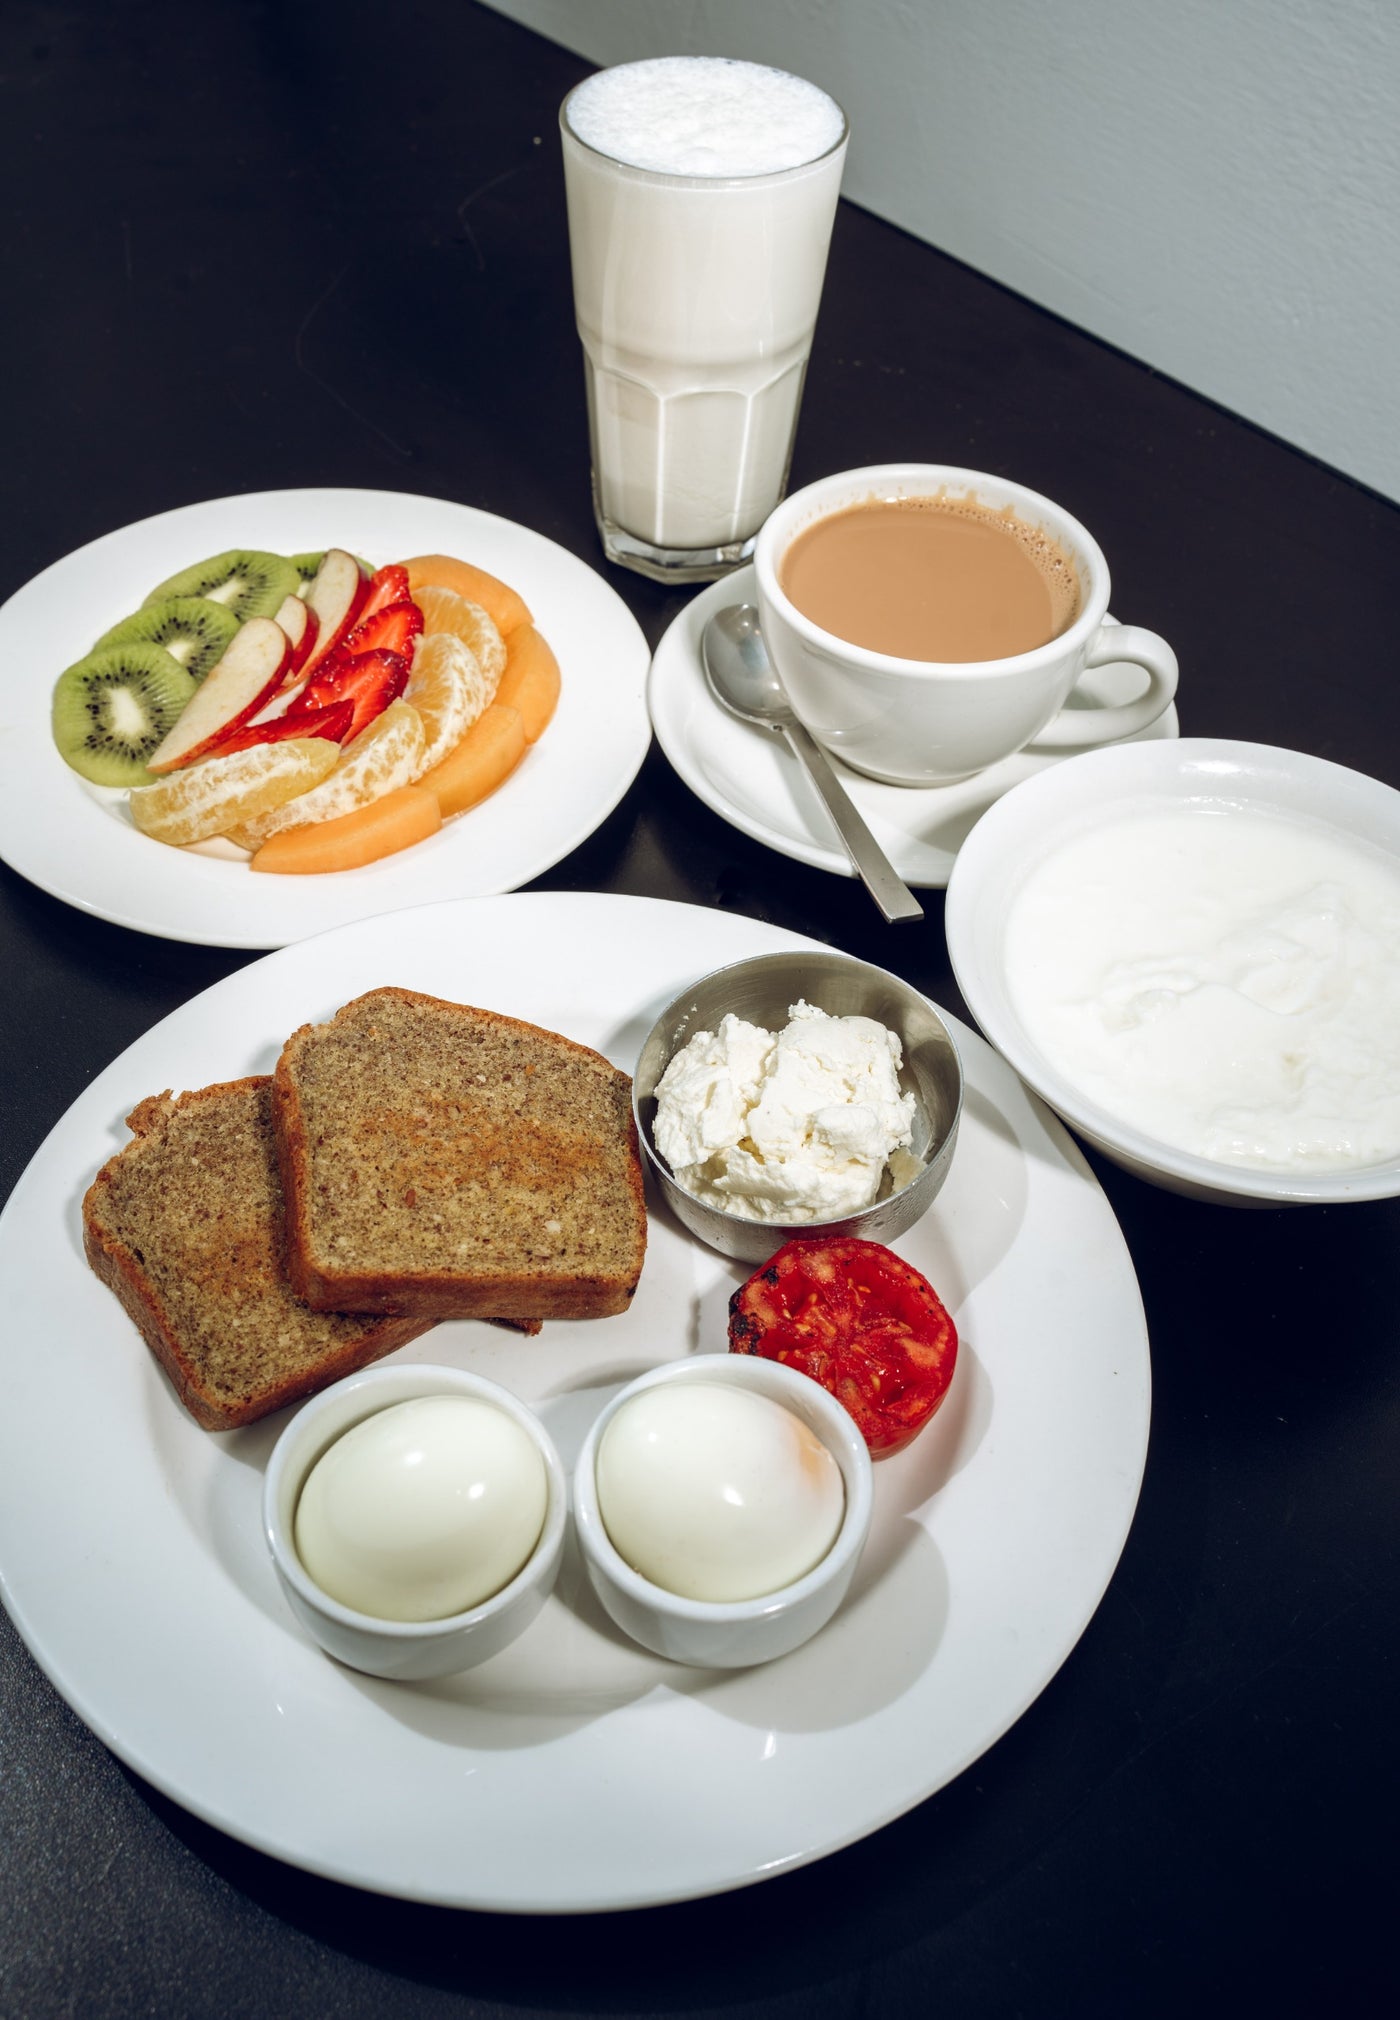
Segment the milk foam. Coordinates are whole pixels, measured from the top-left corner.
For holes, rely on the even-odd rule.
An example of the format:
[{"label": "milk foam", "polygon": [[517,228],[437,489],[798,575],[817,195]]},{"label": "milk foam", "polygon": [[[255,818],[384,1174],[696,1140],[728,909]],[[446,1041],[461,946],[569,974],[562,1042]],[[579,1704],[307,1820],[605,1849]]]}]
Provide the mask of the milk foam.
[{"label": "milk foam", "polygon": [[579,139],[602,154],[642,170],[688,177],[737,178],[779,173],[813,162],[838,144],[844,129],[844,115],[833,99],[811,82],[765,66],[715,57],[670,57],[634,62],[598,72],[575,90],[568,103],[568,123]]}]

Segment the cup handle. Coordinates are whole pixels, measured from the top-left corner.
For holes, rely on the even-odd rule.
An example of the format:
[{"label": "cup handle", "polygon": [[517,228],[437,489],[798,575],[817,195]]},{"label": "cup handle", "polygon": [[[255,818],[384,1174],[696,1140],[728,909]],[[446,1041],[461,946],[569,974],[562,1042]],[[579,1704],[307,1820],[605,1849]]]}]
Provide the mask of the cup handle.
[{"label": "cup handle", "polygon": [[1163,714],[1177,692],[1178,664],[1175,653],[1163,638],[1148,629],[1128,625],[1102,624],[1085,657],[1084,670],[1124,661],[1142,666],[1149,675],[1148,691],[1133,701],[1122,705],[1063,710],[1032,739],[1032,748],[1079,748],[1123,739],[1147,728]]}]

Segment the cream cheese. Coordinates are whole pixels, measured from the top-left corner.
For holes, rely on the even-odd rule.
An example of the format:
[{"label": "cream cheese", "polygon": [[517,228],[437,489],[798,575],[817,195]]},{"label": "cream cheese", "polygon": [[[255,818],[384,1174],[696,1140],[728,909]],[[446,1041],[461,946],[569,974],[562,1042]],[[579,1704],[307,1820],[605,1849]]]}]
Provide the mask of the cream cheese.
[{"label": "cream cheese", "polygon": [[1154,809],[1108,821],[1053,851],[1027,878],[1008,913],[1005,956],[1007,992],[1029,1036],[1056,1070],[1107,1112],[1164,1143],[1225,1163],[1273,1170],[1326,1171],[1377,1162],[1400,1153],[1400,863],[1318,824],[1239,808],[1194,805]]},{"label": "cream cheese", "polygon": [[[716,1032],[698,1031],[672,1060],[658,1085],[654,1141],[680,1184],[708,1204],[753,1220],[793,1223],[843,1218],[875,1201],[888,1163],[911,1145],[915,1098],[899,1088],[902,1049],[897,1036],[875,1020],[859,1016],[835,1017],[801,1001],[791,1007],[789,1024],[777,1034],[727,1014]],[[918,1164],[905,1156],[896,1177],[902,1182]]]}]

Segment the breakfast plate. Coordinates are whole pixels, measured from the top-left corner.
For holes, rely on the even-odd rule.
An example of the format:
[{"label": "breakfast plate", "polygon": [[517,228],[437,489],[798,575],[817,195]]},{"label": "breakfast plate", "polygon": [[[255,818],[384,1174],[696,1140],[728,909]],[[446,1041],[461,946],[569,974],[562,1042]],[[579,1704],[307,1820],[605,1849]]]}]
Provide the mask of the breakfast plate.
[{"label": "breakfast plate", "polygon": [[[648,707],[659,743],[682,780],[712,811],[747,835],[798,861],[847,876],[855,874],[821,802],[799,764],[780,738],[732,718],[715,702],[706,685],[700,655],[700,639],[709,617],[730,603],[757,603],[756,575],[750,566],[703,590],[677,615],[656,650],[647,684]],[[915,788],[883,784],[834,761],[840,778],[900,876],[912,887],[946,887],[959,846],[988,807],[1015,785],[1074,754],[1071,748],[1038,751],[1033,745],[967,780],[946,786]],[[1116,705],[1132,699],[1143,687],[1140,667],[1115,662],[1086,673],[1068,707]],[[1127,742],[1174,738],[1180,731],[1174,703],[1156,723]]]},{"label": "breakfast plate", "polygon": [[[121,1119],[143,1095],[269,1070],[289,1030],[386,981],[488,1006],[564,1031],[630,1068],[652,1021],[689,978],[736,960],[817,943],[743,917],[634,897],[534,893],[434,905],[348,926],[245,967],[164,1020],[117,1059],[80,1097],[35,1156],[0,1219],[0,1267],[9,1322],[0,1345],[0,1593],[36,1658],[75,1711],[130,1767],[194,1813],[253,1846],[322,1875],[395,1896],[488,1910],[576,1912],[703,1897],[801,1865],[869,1833],[942,1787],[999,1738],[1045,1687],[1086,1627],[1116,1566],[1137,1502],[1149,1429],[1150,1370],[1142,1304],[1129,1254],[1106,1198],[1063,1128],[980,1038],[954,1020],[968,1087],[958,1152],[936,1205],[897,1245],[943,1295],[963,1338],[954,1384],[938,1417],[907,1449],[877,1465],[872,1537],[846,1605],[811,1643],[774,1663],[737,1673],[678,1667],[624,1640],[593,1598],[572,1544],[553,1597],[521,1639],[480,1667],[429,1685],[385,1683],[336,1666],[305,1636],[282,1600],[259,1527],[261,1475],[288,1413],[213,1436],[188,1419],[119,1305],[83,1262],[80,1203],[91,1176],[126,1136]],[[439,1327],[400,1351],[402,1359],[455,1363],[504,1384],[539,1412],[569,1469],[607,1400],[652,1365],[723,1348],[727,1299],[747,1271],[697,1244],[654,1196],[648,1258],[632,1309],[621,1318],[548,1326],[533,1340],[472,1323]]]},{"label": "breakfast plate", "polygon": [[[520,525],[464,505],[404,494],[348,489],[299,489],[219,499],[163,513],[100,538],[43,571],[0,608],[0,859],[49,894],[114,923],[163,937],[218,946],[272,948],[374,914],[444,898],[506,893],[541,873],[582,842],[617,805],[643,761],[650,735],[644,699],[648,647],[626,605],[592,568],[550,540]],[[379,563],[427,552],[468,559],[520,590],[561,665],[562,689],[555,717],[515,772],[495,794],[411,848],[360,869],[306,876],[251,874],[245,856],[218,840],[195,850],[170,848],[135,831],[124,796],[89,785],[64,763],[53,743],[48,716],[54,680],[165,577],[234,546],[292,554],[336,544]]]}]

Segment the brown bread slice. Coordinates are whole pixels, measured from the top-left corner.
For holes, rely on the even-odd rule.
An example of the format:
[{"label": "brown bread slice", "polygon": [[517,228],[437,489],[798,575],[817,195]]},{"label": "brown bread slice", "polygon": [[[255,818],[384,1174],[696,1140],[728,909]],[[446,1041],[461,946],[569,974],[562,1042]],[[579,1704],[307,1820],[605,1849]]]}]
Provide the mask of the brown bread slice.
[{"label": "brown bread slice", "polygon": [[89,1263],[119,1298],[198,1423],[209,1429],[230,1429],[291,1403],[401,1346],[428,1328],[423,1318],[370,1318],[313,1311],[293,1294],[282,1267],[282,1201],[272,1129],[270,1079],[254,1077],[172,1097],[169,1092],[143,1100],[127,1119],[135,1138],[102,1168],[83,1199],[84,1242]]},{"label": "brown bread slice", "polygon": [[390,987],[356,998],[325,1025],[305,1026],[286,1042],[274,1075],[274,1120],[287,1207],[287,1270],[295,1288],[315,1309],[410,1312],[425,1318],[586,1318],[625,1311],[640,1276],[647,1236],[644,1194],[628,1078],[599,1054],[561,1036],[495,1013]]}]

